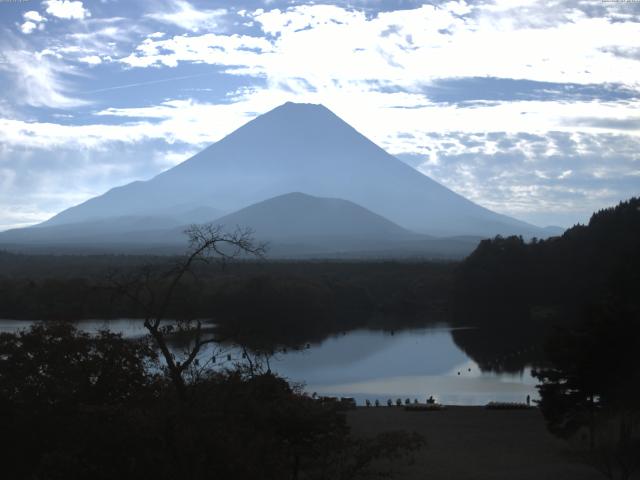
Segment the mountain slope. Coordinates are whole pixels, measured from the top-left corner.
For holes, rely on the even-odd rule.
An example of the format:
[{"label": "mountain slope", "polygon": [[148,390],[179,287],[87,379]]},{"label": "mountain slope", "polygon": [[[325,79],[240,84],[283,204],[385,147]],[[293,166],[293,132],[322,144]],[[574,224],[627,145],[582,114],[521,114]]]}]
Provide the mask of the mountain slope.
[{"label": "mountain slope", "polygon": [[340,199],[314,197],[306,194],[295,192],[272,198],[250,206],[216,220],[217,223],[229,226],[236,225],[247,226],[253,229],[257,237],[268,239],[289,239],[323,237],[344,237],[393,241],[415,239],[419,236],[352,202]]},{"label": "mountain slope", "polygon": [[147,233],[165,231],[193,223],[205,223],[213,221],[223,213],[219,210],[208,207],[191,208],[180,204],[172,209],[166,209],[158,214],[113,216],[103,217],[99,216],[68,223],[45,222],[31,227],[0,232],[0,245],[9,243],[16,244],[31,244],[85,243],[126,242],[138,238],[147,237]]},{"label": "mountain slope", "polygon": [[407,244],[429,238],[409,231],[378,215],[352,202],[340,199],[314,197],[298,192],[294,192],[262,201],[216,220],[216,223],[224,225],[229,228],[236,226],[245,226],[253,229],[256,240],[269,242],[269,252],[271,256],[296,256],[331,254],[342,252],[356,252],[360,254],[373,250],[399,251],[405,249]]},{"label": "mountain slope", "polygon": [[[263,201],[217,219],[213,223],[223,225],[228,232],[239,226],[252,228],[256,242],[268,242],[267,257],[272,258],[448,258],[463,258],[475,248],[482,237],[437,238],[411,232],[376,214],[352,202],[340,199],[322,198],[299,193],[290,193]],[[48,225],[0,233],[0,246],[13,250],[46,253],[74,252],[79,253],[182,253],[187,246],[187,239],[184,232],[188,224],[178,226],[174,218],[128,216],[84,221],[70,224]]]},{"label": "mountain slope", "polygon": [[136,182],[113,189],[103,195],[66,210],[47,221],[45,225],[58,225],[105,217],[129,215],[157,215],[178,205],[214,207],[224,211],[234,211],[263,200],[294,191],[321,197],[341,198],[358,204],[410,230],[436,235],[473,235],[518,234],[544,236],[544,231],[532,225],[492,212],[469,201],[388,154],[324,107],[319,105],[287,103],[255,119],[181,164],[145,182]]}]

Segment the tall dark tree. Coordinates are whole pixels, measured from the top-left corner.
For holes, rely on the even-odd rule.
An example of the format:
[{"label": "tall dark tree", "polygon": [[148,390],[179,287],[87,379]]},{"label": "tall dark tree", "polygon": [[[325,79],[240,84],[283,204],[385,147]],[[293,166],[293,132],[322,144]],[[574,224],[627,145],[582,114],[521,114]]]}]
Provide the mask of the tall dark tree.
[{"label": "tall dark tree", "polygon": [[[162,356],[168,373],[180,397],[184,398],[186,394],[185,374],[197,362],[197,358],[203,347],[208,344],[220,342],[215,336],[205,334],[200,320],[189,318],[177,319],[173,322],[168,322],[166,316],[172,301],[176,301],[178,289],[182,281],[188,276],[194,276],[196,264],[200,262],[207,263],[212,259],[223,263],[241,256],[262,256],[265,250],[265,246],[254,241],[251,230],[238,228],[232,232],[225,232],[222,225],[206,224],[190,226],[185,232],[189,241],[189,250],[171,269],[158,271],[150,266],[146,266],[124,278],[117,274],[111,275],[110,280],[118,293],[125,296],[141,309],[144,316],[144,325],[155,342]],[[191,335],[193,340],[189,342],[181,358],[176,358],[176,353],[170,349],[167,337],[176,331]]]},{"label": "tall dark tree", "polygon": [[571,438],[584,431],[588,437],[590,462],[610,478],[628,479],[638,465],[640,454],[640,371],[637,364],[637,353],[640,349],[640,313],[637,307],[618,298],[609,303],[590,307],[585,313],[585,321],[582,325],[563,329],[550,338],[547,350],[550,366],[533,373],[542,382],[538,387],[541,399],[539,404],[551,432],[564,438]]}]

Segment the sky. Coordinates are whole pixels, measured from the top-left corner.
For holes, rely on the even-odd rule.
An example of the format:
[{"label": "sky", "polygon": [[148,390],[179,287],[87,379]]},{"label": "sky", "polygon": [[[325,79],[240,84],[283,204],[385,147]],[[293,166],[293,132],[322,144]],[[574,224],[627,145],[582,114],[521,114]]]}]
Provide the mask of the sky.
[{"label": "sky", "polygon": [[262,113],[287,101],[322,103],[381,147],[435,180],[483,206],[541,226],[585,223],[592,212],[640,193],[640,1],[566,0],[467,0],[422,2],[410,0],[292,1],[264,0],[211,1],[181,0],[0,0],[0,230],[38,223],[75,204],[131,181],[148,179],[186,159]]}]

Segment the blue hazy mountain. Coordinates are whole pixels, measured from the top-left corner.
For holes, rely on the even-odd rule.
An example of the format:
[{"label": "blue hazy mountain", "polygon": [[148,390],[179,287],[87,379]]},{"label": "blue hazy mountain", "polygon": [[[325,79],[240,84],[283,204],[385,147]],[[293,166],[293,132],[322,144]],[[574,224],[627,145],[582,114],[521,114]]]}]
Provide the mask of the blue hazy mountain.
[{"label": "blue hazy mountain", "polygon": [[319,105],[286,103],[256,118],[191,158],[147,181],[139,181],[118,187],[58,214],[42,225],[60,225],[104,218],[133,215],[161,216],[181,205],[192,209],[205,207],[227,212],[232,212],[261,201],[291,192],[301,192],[314,196],[347,199],[409,230],[438,236],[514,234],[545,236],[545,232],[537,227],[488,210],[455,193],[387,153],[323,106]]},{"label": "blue hazy mountain", "polygon": [[270,256],[304,256],[333,255],[342,252],[360,252],[402,250],[408,245],[425,240],[429,237],[410,232],[385,218],[349,201],[341,199],[316,197],[298,192],[294,192],[262,201],[220,218],[215,221],[230,228],[234,226],[251,226],[256,239],[268,243]]},{"label": "blue hazy mountain", "polygon": [[[394,257],[461,258],[472,252],[482,237],[439,238],[412,232],[352,202],[341,199],[314,197],[297,191],[262,201],[216,219],[213,223],[225,225],[228,230],[251,225],[255,241],[267,243],[269,258],[363,258]],[[0,233],[0,246],[26,251],[91,253],[106,252],[139,253],[180,253],[185,250],[187,238],[184,233],[189,224],[180,224],[174,217],[124,216],[21,229]]]},{"label": "blue hazy mountain", "polygon": [[298,192],[293,192],[263,201],[217,219],[216,223],[229,226],[250,226],[257,238],[272,239],[290,239],[302,237],[314,238],[323,236],[399,240],[415,239],[421,236],[403,228],[384,218],[352,202],[341,199],[315,197]]}]

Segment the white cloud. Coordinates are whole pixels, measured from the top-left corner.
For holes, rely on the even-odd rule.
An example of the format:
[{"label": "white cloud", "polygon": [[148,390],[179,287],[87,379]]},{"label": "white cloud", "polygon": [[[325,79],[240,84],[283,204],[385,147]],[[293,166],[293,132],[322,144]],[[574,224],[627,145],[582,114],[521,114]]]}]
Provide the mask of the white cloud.
[{"label": "white cloud", "polygon": [[32,33],[36,29],[40,30],[44,30],[44,22],[46,22],[46,18],[42,16],[35,10],[24,12],[23,17],[25,22],[20,25],[20,30],[22,33],[27,35]]},{"label": "white cloud", "polygon": [[112,144],[109,151],[87,150],[72,148],[41,149],[22,146],[15,147],[0,143],[0,230],[17,226],[22,226],[41,221],[66,208],[102,193],[115,183],[139,178],[146,173],[136,162],[136,158],[146,158],[140,153],[148,151],[148,144],[140,148],[118,149],[118,144]]},{"label": "white cloud", "polygon": [[188,159],[198,153],[200,151],[191,149],[192,150],[188,149],[183,151],[156,151],[152,157],[153,163],[159,167],[164,170],[173,167],[182,162]]},{"label": "white cloud", "polygon": [[4,61],[0,63],[0,69],[14,78],[14,87],[17,93],[15,97],[16,102],[38,107],[69,108],[87,104],[88,102],[74,97],[69,94],[71,87],[66,77],[76,74],[73,68],[59,62],[46,52],[36,53],[25,50],[7,50],[2,53]]},{"label": "white cloud", "polygon": [[82,1],[64,0],[46,0],[42,3],[46,6],[46,12],[55,17],[63,19],[83,19],[90,16],[90,12],[84,7]]},{"label": "white cloud", "polygon": [[640,138],[636,136],[604,133],[575,133],[550,131],[533,134],[526,132],[454,132],[427,135],[424,142],[430,156],[417,156],[407,163],[418,166],[419,170],[468,198],[496,211],[544,225],[553,223],[568,226],[578,221],[585,221],[593,211],[637,194],[637,180],[632,179],[640,170]]},{"label": "white cloud", "polygon": [[[232,131],[254,116],[289,100],[324,104],[391,153],[419,155],[421,170],[481,204],[511,214],[558,209],[581,211],[630,190],[624,179],[638,178],[638,145],[637,113],[640,103],[637,97],[607,101],[549,95],[546,100],[477,101],[471,106],[433,102],[424,92],[439,79],[489,77],[593,85],[620,84],[640,92],[640,62],[636,53],[640,24],[631,16],[589,16],[583,2],[520,0],[498,0],[490,3],[458,1],[374,14],[333,5],[305,5],[288,8],[242,12],[236,19],[252,27],[229,34],[231,10],[199,10],[185,0],[165,1],[163,11],[154,11],[135,24],[125,19],[89,19],[65,35],[37,55],[27,48],[2,50],[6,60],[0,68],[15,76],[19,99],[30,105],[63,108],[84,103],[73,97],[70,80],[76,71],[63,61],[79,61],[92,65],[115,58],[128,68],[179,67],[182,62],[224,66],[225,72],[260,78],[260,86],[229,93],[222,104],[209,104],[191,100],[167,100],[158,105],[101,109],[92,124],[68,125],[0,119],[0,144],[58,152],[67,148],[94,154],[125,145],[131,148],[155,141],[164,145],[147,158],[152,174]],[[112,186],[141,174],[105,166]],[[175,26],[192,33],[170,36],[153,30],[162,28],[155,21]],[[81,2],[51,1],[46,5],[79,4],[86,11]],[[87,185],[87,179],[78,173],[77,185]],[[24,21],[39,24],[29,11]],[[83,190],[84,199],[96,192],[94,188]],[[521,136],[521,132],[542,138],[532,140]],[[513,165],[500,164],[506,157],[513,158]],[[572,150],[570,162],[560,157]],[[593,186],[586,178],[603,183]],[[587,205],[585,198],[597,199]]]},{"label": "white cloud", "polygon": [[36,23],[29,21],[27,21],[22,24],[21,24],[20,28],[21,32],[25,34],[29,34],[33,32],[37,27]]},{"label": "white cloud", "polygon": [[[471,6],[461,0],[437,6],[425,5],[415,9],[384,12],[368,17],[364,12],[330,5],[303,5],[284,10],[256,11],[249,15],[260,26],[266,37],[243,37],[258,42],[268,41],[269,47],[260,47],[270,55],[244,55],[247,49],[239,46],[216,57],[206,35],[175,37],[170,41],[147,41],[123,61],[133,66],[176,65],[180,62],[201,62],[240,65],[238,72],[266,75],[275,82],[295,78],[303,78],[315,88],[322,88],[335,82],[364,82],[375,80],[413,89],[439,78],[487,76],[566,83],[624,83],[634,88],[640,88],[640,62],[611,53],[613,47],[620,49],[636,48],[635,39],[640,33],[640,23],[629,21],[610,22],[608,18],[592,18],[578,10],[566,9],[558,12],[553,22],[543,28],[538,25],[526,25],[512,20],[504,2],[499,2],[500,12],[490,5]],[[529,19],[551,15],[541,3],[527,2]],[[233,35],[217,35],[216,41],[222,44]]]},{"label": "white cloud", "polygon": [[80,57],[78,60],[81,62],[86,63],[90,65],[97,65],[102,63],[102,59],[99,56],[95,55],[90,55],[88,56]]},{"label": "white cloud", "polygon": [[226,15],[227,11],[223,9],[205,10],[207,9],[196,9],[187,0],[173,0],[170,4],[169,11],[157,12],[146,15],[148,17],[162,23],[171,24],[192,32],[209,31],[219,29],[222,23],[222,18]]},{"label": "white cloud", "polygon": [[[367,91],[358,86],[346,85],[315,92],[307,92],[305,83],[290,82],[283,86],[275,85],[270,88],[242,89],[228,96],[229,103],[211,104],[188,100],[168,100],[154,106],[107,108],[94,113],[98,117],[120,117],[126,123],[66,126],[38,123],[18,123],[6,120],[3,126],[5,141],[43,146],[61,146],[67,143],[90,147],[112,141],[134,142],[152,138],[201,146],[219,139],[244,123],[258,112],[265,112],[286,101],[322,103],[392,154],[410,153],[426,155],[436,161],[431,134],[448,134],[452,132],[496,132],[542,134],[551,131],[567,133],[616,134],[623,132],[616,126],[616,121],[631,111],[640,109],[640,101],[627,101],[623,109],[617,102],[572,101],[508,101],[479,104],[469,108],[454,104],[436,103],[430,101],[421,93]],[[480,141],[481,148],[460,144],[449,147],[448,154],[480,153],[491,154],[498,150],[490,139],[484,138]],[[591,126],[578,120],[587,117],[600,119]],[[640,138],[640,130],[624,129],[625,134]],[[203,118],[220,120],[203,122]]]},{"label": "white cloud", "polygon": [[41,16],[39,12],[32,10],[24,13],[23,16],[24,19],[27,20],[37,23],[43,22],[47,21],[45,17]]},{"label": "white cloud", "polygon": [[108,57],[118,57],[129,49],[133,38],[139,36],[140,32],[140,27],[120,18],[112,18],[108,19],[90,19],[85,22],[89,28],[71,32],[65,35],[57,47],[58,50],[74,48],[83,56],[98,55],[104,60]]},{"label": "white cloud", "polygon": [[[248,13],[261,27],[266,36],[210,34],[177,36],[163,40],[145,39],[132,54],[120,60],[131,67],[177,66],[182,62],[205,63],[226,66],[227,72],[266,78],[267,88],[238,100],[270,106],[255,111],[263,111],[286,100],[323,103],[393,153],[424,153],[425,133],[460,131],[533,132],[559,131],[620,132],[615,123],[629,120],[640,106],[639,100],[603,101],[567,99],[477,102],[471,109],[454,104],[434,103],[422,92],[425,85],[440,78],[491,77],[523,79],[560,83],[621,83],[640,91],[640,62],[614,55],[601,49],[604,44],[629,48],[640,32],[640,24],[632,22],[610,23],[607,18],[591,18],[575,8],[548,12],[536,1],[522,0],[514,4],[504,1],[473,7],[463,1],[367,16],[364,12],[330,5],[310,5]],[[510,21],[514,6],[520,9],[516,13],[531,20],[532,25]],[[579,120],[597,117],[598,123]],[[627,133],[639,136],[640,131],[629,129]],[[399,133],[412,134],[408,137],[398,137]],[[122,109],[116,114],[127,116]]]},{"label": "white cloud", "polygon": [[[141,119],[139,120],[116,124],[63,125],[54,123],[32,122],[9,119],[0,119],[0,143],[29,148],[64,148],[99,149],[115,143],[132,144],[149,140],[161,140],[169,144],[182,143],[194,146],[202,146],[215,141],[239,127],[255,114],[247,112],[248,104],[209,105],[196,103],[190,100],[176,100],[165,102],[160,105],[143,109],[109,109],[97,113],[101,116],[115,115]],[[214,119],[203,123],[202,118]]]},{"label": "white cloud", "polygon": [[43,211],[37,206],[33,204],[30,205],[31,208],[25,208],[26,206],[16,204],[12,202],[5,204],[7,208],[0,208],[0,231],[8,230],[16,228],[23,228],[43,221],[53,216],[56,212],[47,213]]},{"label": "white cloud", "polygon": [[[36,52],[32,54],[39,57],[46,56],[52,61],[56,59],[59,70],[78,74],[82,74],[82,68],[74,64],[78,62],[91,66],[106,62],[111,62],[113,58],[121,57],[129,49],[134,37],[138,39],[144,30],[139,25],[130,23],[125,19],[118,17],[108,18],[90,18],[79,24],[65,26],[65,32],[60,34],[46,36],[46,47],[38,52],[34,46],[23,44],[19,46],[21,50]],[[90,90],[89,86],[84,90]]]},{"label": "white cloud", "polygon": [[246,70],[246,66],[250,65],[255,72],[262,71],[263,55],[271,50],[271,44],[266,40],[262,38],[243,35],[222,35],[210,33],[198,36],[177,36],[164,40],[154,40],[147,38],[136,48],[136,52],[120,60],[131,67],[147,67],[159,64],[171,67],[176,67],[180,61],[187,61],[232,66],[240,65]]},{"label": "white cloud", "polygon": [[[229,97],[230,103],[220,104],[201,103],[191,100],[170,100],[148,107],[107,108],[94,113],[98,117],[119,117],[125,121],[115,124],[111,122],[86,125],[61,125],[45,123],[30,123],[7,119],[2,122],[0,140],[9,143],[42,148],[74,145],[84,148],[96,148],[111,142],[137,142],[150,139],[165,140],[170,143],[178,142],[200,147],[217,140],[240,126],[259,112],[264,112],[288,100],[304,102],[323,103],[367,136],[393,154],[413,153],[423,155],[437,165],[440,152],[449,155],[477,154],[492,155],[504,149],[497,142],[486,136],[487,132],[545,134],[549,131],[561,132],[565,135],[582,135],[619,134],[620,130],[597,126],[570,125],[571,118],[584,116],[586,112],[598,118],[615,118],[619,111],[617,104],[589,102],[503,102],[472,108],[430,103],[418,94],[347,91],[307,93],[294,94],[290,90],[256,88],[239,91]],[[544,149],[530,150],[525,141],[517,147],[533,159],[537,156],[555,154],[558,149],[551,143],[546,144]],[[459,142],[451,138],[452,133],[465,132],[483,132],[474,145]],[[594,147],[575,140],[576,149],[589,153]],[[640,138],[640,131],[625,130],[626,136]],[[433,139],[434,134],[445,136],[440,144]],[[416,105],[423,105],[417,108],[396,108]],[[632,108],[640,108],[640,103],[636,102]],[[203,122],[203,118],[216,120]],[[526,109],[527,115],[520,114]]]}]

